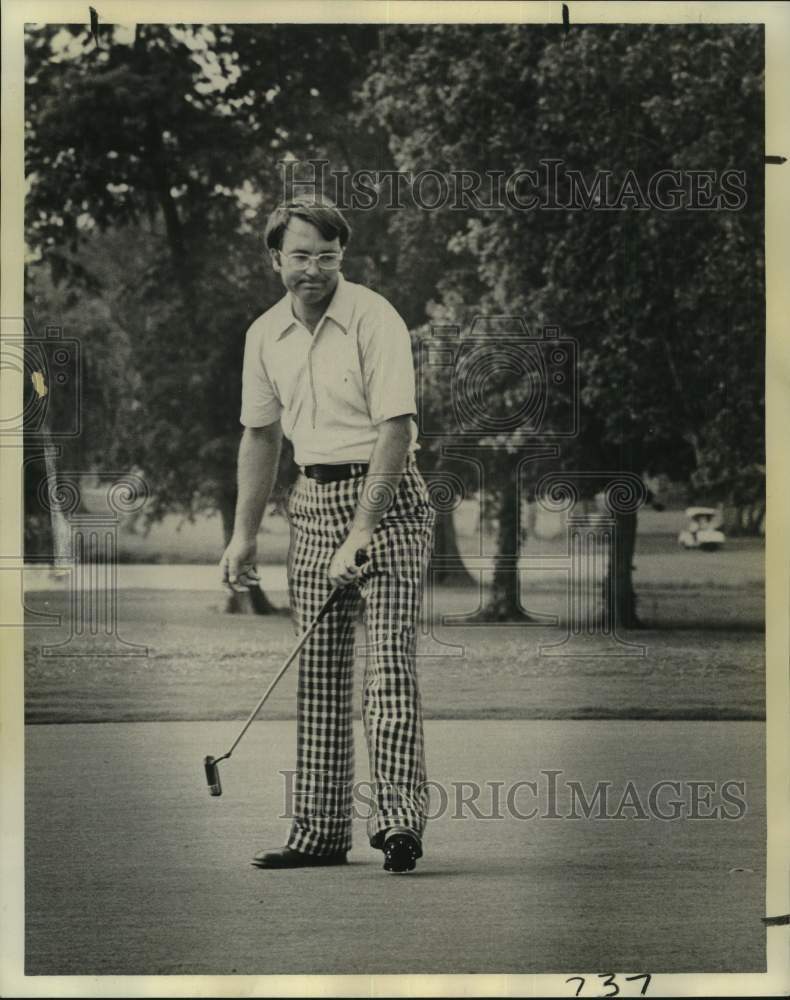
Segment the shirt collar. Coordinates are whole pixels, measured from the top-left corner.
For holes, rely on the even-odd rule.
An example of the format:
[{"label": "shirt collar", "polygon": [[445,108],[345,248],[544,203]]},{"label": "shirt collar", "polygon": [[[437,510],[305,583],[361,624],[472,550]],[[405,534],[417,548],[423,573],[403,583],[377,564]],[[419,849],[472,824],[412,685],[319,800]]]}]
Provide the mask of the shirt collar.
[{"label": "shirt collar", "polygon": [[[349,329],[354,305],[351,290],[343,275],[339,274],[336,289],[324,315],[332,320],[347,334]],[[292,310],[292,299],[290,291],[275,305],[275,312],[272,319],[278,335],[277,340],[282,339],[293,327],[297,322]]]}]

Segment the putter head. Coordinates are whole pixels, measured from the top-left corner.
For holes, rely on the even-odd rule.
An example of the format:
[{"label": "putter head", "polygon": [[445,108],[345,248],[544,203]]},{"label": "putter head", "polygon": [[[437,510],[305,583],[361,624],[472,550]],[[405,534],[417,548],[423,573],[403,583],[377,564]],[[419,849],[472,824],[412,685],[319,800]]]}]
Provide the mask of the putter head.
[{"label": "putter head", "polygon": [[204,759],[204,765],[207,783],[208,783],[210,795],[215,796],[221,796],[222,790],[219,773],[218,765],[213,756],[208,755]]}]

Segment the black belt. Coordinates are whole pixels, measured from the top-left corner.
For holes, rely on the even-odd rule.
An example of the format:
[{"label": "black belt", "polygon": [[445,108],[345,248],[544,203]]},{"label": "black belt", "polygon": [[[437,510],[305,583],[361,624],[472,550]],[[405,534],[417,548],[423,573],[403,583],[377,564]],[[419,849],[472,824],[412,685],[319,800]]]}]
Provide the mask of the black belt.
[{"label": "black belt", "polygon": [[363,475],[368,471],[368,463],[350,463],[348,464],[322,464],[305,466],[303,470],[306,476],[320,483],[327,483],[339,481]]}]

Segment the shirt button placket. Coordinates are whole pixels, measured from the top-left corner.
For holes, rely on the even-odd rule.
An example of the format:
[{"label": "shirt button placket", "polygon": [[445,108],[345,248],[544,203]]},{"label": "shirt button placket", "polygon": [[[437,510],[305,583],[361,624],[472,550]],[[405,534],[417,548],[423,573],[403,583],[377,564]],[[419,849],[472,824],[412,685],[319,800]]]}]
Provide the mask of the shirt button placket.
[{"label": "shirt button placket", "polygon": [[312,428],[316,429],[317,403],[317,398],[315,390],[312,361],[312,357],[313,351],[319,331],[318,326],[312,335],[310,345],[308,349],[308,369],[312,400]]}]

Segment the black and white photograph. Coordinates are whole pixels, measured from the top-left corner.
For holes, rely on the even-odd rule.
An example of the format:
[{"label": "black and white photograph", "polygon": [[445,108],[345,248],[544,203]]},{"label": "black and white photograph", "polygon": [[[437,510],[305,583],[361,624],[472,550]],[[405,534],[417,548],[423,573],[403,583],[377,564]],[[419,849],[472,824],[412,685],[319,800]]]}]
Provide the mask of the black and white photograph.
[{"label": "black and white photograph", "polygon": [[0,470],[3,685],[3,914],[0,984],[2,996],[768,996],[788,993],[788,634],[790,353],[786,347],[790,142],[787,121],[790,4],[690,3],[94,2],[11,0],[3,8],[3,144]]}]

